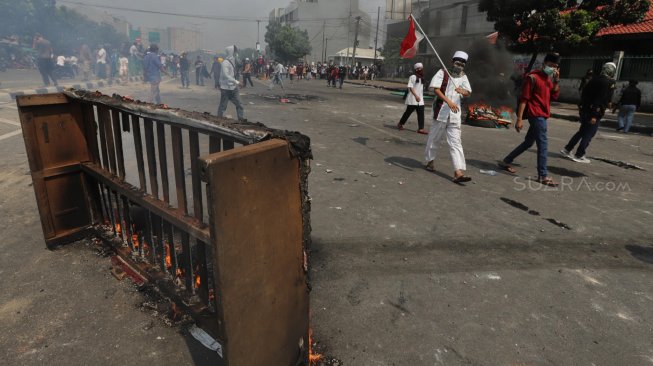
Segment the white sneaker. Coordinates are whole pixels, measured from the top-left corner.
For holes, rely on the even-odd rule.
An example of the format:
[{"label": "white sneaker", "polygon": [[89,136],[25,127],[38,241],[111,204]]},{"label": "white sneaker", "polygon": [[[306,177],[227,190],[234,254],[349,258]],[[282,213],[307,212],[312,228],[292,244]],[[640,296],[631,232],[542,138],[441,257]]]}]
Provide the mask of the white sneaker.
[{"label": "white sneaker", "polygon": [[572,156],[571,159],[576,162],[581,163],[585,163],[587,164],[592,162],[584,156],[580,157]]},{"label": "white sneaker", "polygon": [[564,148],[560,150],[560,152],[564,157],[571,158],[570,153],[570,151],[569,151]]}]

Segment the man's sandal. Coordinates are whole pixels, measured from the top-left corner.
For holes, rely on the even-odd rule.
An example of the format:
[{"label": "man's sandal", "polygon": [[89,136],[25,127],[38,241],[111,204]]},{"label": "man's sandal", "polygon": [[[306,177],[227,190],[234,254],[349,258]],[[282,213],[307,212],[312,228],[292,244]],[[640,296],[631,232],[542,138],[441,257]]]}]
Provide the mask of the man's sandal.
[{"label": "man's sandal", "polygon": [[537,179],[537,182],[543,185],[551,187],[557,187],[558,185],[552,178],[548,177],[542,177]]},{"label": "man's sandal", "polygon": [[499,162],[498,165],[501,169],[507,172],[512,174],[516,174],[517,172],[516,168],[515,170],[511,165],[504,162]]}]

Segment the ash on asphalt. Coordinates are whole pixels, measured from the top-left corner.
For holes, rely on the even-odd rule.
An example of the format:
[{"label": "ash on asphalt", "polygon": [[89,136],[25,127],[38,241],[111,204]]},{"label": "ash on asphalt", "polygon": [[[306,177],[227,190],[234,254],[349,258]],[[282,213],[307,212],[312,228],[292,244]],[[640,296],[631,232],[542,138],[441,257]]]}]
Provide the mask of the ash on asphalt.
[{"label": "ash on asphalt", "polygon": [[311,102],[315,101],[318,102],[324,102],[325,100],[324,98],[313,95],[297,94],[289,94],[271,95],[269,94],[265,95],[259,94],[258,96],[263,99],[270,101],[278,101],[283,98],[290,100],[292,102],[302,102],[306,101]]}]

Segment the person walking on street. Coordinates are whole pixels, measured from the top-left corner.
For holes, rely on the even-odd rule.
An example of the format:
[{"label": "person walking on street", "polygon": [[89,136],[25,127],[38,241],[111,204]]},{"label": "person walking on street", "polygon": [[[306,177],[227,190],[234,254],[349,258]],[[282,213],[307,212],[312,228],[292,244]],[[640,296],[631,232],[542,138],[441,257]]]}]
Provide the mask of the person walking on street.
[{"label": "person walking on street", "polygon": [[618,120],[619,126],[616,131],[623,131],[624,133],[628,133],[632,125],[634,114],[640,108],[641,102],[641,90],[637,88],[638,80],[630,80],[627,88],[623,90],[619,103],[619,111]]},{"label": "person walking on street", "polygon": [[339,85],[339,89],[342,89],[347,72],[347,69],[341,62],[340,65],[338,69]]},{"label": "person walking on street", "polygon": [[37,63],[38,68],[45,86],[49,86],[51,79],[54,86],[58,86],[56,78],[53,75],[54,68],[53,55],[53,49],[50,42],[41,35],[37,34],[34,39],[33,47],[37,52],[38,56]]},{"label": "person walking on street", "polygon": [[522,88],[515,127],[516,131],[520,132],[523,127],[523,118],[527,116],[529,124],[529,128],[524,141],[503,159],[499,164],[501,168],[510,173],[517,173],[512,164],[516,158],[535,144],[537,145],[537,168],[538,176],[537,181],[543,185],[555,187],[557,183],[548,176],[547,163],[548,144],[547,127],[547,120],[550,116],[550,109],[551,99],[557,100],[560,90],[559,83],[559,66],[560,56],[556,53],[550,53],[545,56],[541,69],[533,71],[525,76]]},{"label": "person walking on street", "polygon": [[418,123],[418,128],[417,133],[422,134],[429,134],[424,128],[424,111],[425,105],[423,97],[424,80],[423,67],[423,63],[417,63],[414,65],[415,73],[410,76],[407,87],[409,92],[405,101],[406,109],[397,126],[400,131],[404,129],[404,125],[414,110],[417,111]]},{"label": "person walking on street", "polygon": [[195,66],[196,78],[196,85],[200,86],[204,86],[204,76],[202,70],[204,66],[204,62],[202,60],[200,55],[198,55],[194,65]]},{"label": "person walking on street", "polygon": [[96,74],[99,79],[106,79],[107,75],[107,66],[106,68],[107,62],[107,53],[103,45],[100,45],[98,50],[96,54]]},{"label": "person walking on street", "polygon": [[[468,60],[468,54],[462,51],[456,51],[452,59],[452,71],[448,74],[444,69],[440,69],[432,79],[429,88],[433,89],[437,97],[433,107],[433,122],[430,129],[425,151],[426,169],[435,172],[434,161],[436,157],[437,146],[445,133],[446,134],[454,169],[453,183],[460,183],[468,182],[472,179],[465,175],[466,165],[461,138],[461,98],[471,96],[472,89],[467,76],[464,72],[464,68]],[[453,81],[449,79],[450,74]]]},{"label": "person walking on street", "polygon": [[[573,135],[566,146],[561,150],[561,154],[576,162],[583,163],[589,163],[591,162],[585,155],[591,141],[597,132],[600,124],[601,119],[604,115],[611,102],[615,87],[616,66],[612,61],[604,64],[600,75],[591,79],[583,90],[581,98],[580,113],[580,127],[577,133]],[[570,154],[578,143],[578,147],[575,154]]]},{"label": "person walking on street", "polygon": [[161,81],[161,72],[167,73],[167,72],[162,64],[158,53],[159,49],[156,44],[151,44],[149,50],[145,56],[143,62],[144,74],[143,78],[145,82],[150,83],[150,88],[149,103],[161,104],[161,99],[159,85]]},{"label": "person walking on street", "polygon": [[190,63],[187,57],[187,53],[183,52],[181,55],[179,62],[180,68],[180,72],[181,78],[182,88],[189,88],[189,75]]},{"label": "person walking on street", "polygon": [[221,71],[221,62],[219,57],[215,57],[210,73],[213,77],[214,81],[214,88],[217,89],[219,88],[219,84]]},{"label": "person walking on street", "polygon": [[236,66],[235,55],[237,51],[237,47],[235,45],[226,47],[225,51],[227,56],[223,61],[221,65],[220,84],[221,95],[219,107],[217,113],[218,117],[223,117],[225,111],[226,111],[229,100],[235,105],[238,119],[240,121],[245,121],[244,110],[240,97],[239,90],[240,83],[236,77]]},{"label": "person walking on street", "polygon": [[93,58],[91,50],[86,43],[81,45],[79,53],[80,68],[81,66],[82,81],[88,81],[90,76],[91,65],[93,64]]},{"label": "person walking on street", "polygon": [[279,84],[280,85],[282,90],[285,90],[284,87],[281,75],[282,75],[284,70],[283,66],[280,62],[276,61],[275,60],[275,64],[272,70],[271,80],[268,89],[272,90],[275,84]]},{"label": "person walking on street", "polygon": [[249,58],[246,58],[243,68],[242,72],[243,82],[243,88],[247,87],[248,80],[252,88],[253,87],[254,87],[251,77],[252,67],[252,65]]}]

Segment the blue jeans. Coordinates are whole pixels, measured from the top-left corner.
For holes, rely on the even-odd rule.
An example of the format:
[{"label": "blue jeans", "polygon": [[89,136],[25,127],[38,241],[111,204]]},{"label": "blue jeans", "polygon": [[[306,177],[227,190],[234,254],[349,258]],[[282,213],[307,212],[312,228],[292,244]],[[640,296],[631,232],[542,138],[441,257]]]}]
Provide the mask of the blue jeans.
[{"label": "blue jeans", "polygon": [[244,111],[240,97],[239,91],[238,89],[232,90],[221,89],[221,97],[219,107],[217,113],[218,117],[223,117],[225,111],[226,111],[229,100],[235,105],[238,119],[240,121],[244,121]]},{"label": "blue jeans", "polygon": [[580,143],[576,151],[575,156],[579,158],[584,157],[586,153],[586,150],[595,134],[597,133],[600,122],[598,118],[595,124],[591,124],[591,115],[586,112],[580,112],[580,127],[577,133],[573,135],[569,142],[565,147],[566,151],[572,152],[576,144]]},{"label": "blue jeans", "polygon": [[537,163],[538,177],[542,178],[548,176],[547,167],[548,139],[547,134],[547,120],[543,117],[535,117],[527,119],[530,125],[524,141],[502,160],[505,163],[510,164],[520,155],[531,147],[535,143],[537,146]]},{"label": "blue jeans", "polygon": [[181,79],[182,87],[188,87],[189,85],[189,71],[187,70],[182,70],[181,73]]},{"label": "blue jeans", "polygon": [[636,110],[636,105],[621,105],[619,109],[619,113],[618,118],[619,128],[624,130],[624,132],[629,132],[632,125],[634,114]]}]

